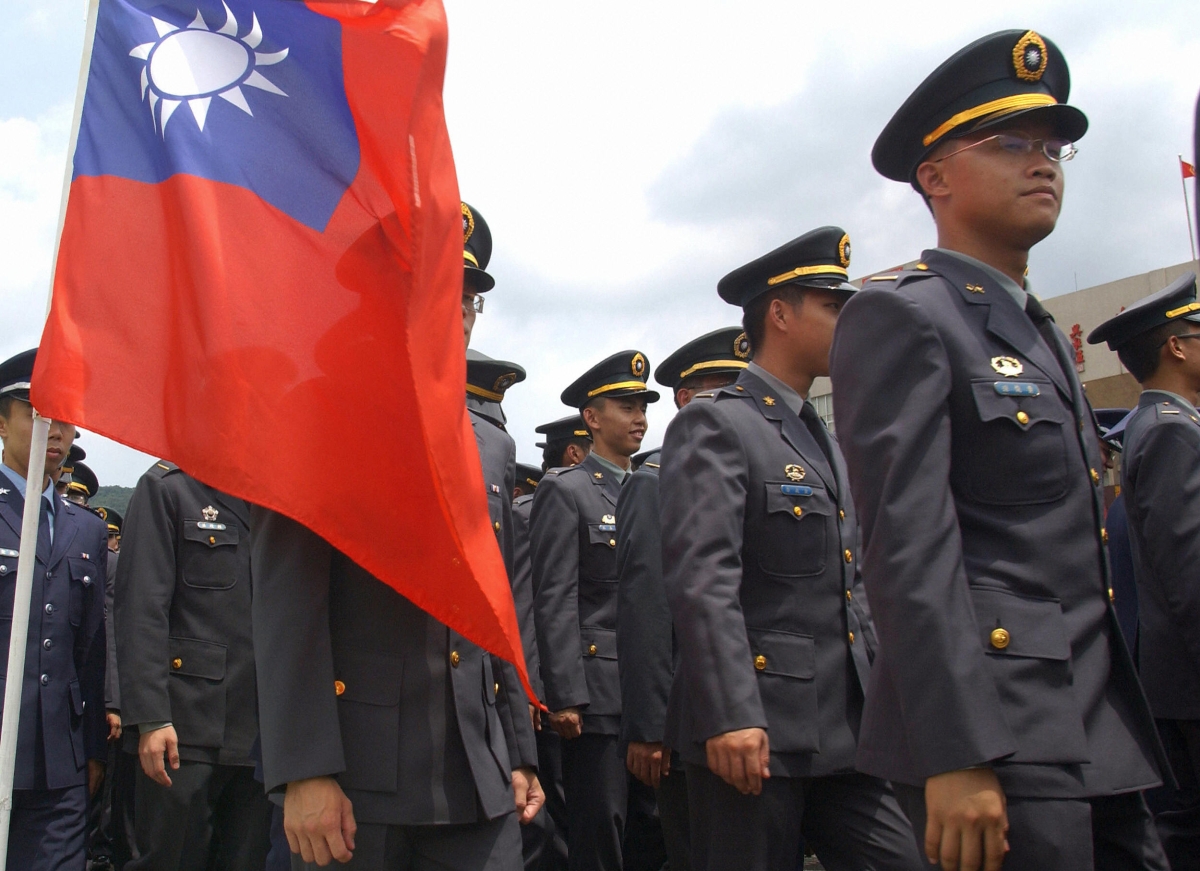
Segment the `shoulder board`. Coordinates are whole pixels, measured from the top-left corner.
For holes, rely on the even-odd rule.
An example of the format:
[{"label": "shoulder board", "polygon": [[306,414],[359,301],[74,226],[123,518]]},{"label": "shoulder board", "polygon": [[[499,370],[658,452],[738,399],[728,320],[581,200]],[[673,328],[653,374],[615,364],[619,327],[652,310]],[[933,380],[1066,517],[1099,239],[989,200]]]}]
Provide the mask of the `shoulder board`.
[{"label": "shoulder board", "polygon": [[552,469],[547,472],[547,475],[551,475],[560,476],[573,471],[580,469],[581,465],[573,465],[575,466],[561,467]]},{"label": "shoulder board", "polygon": [[644,467],[647,468],[660,469],[660,463],[651,462],[647,461],[642,464],[640,468]]},{"label": "shoulder board", "polygon": [[521,505],[533,500],[534,494],[524,494],[516,499],[514,501],[513,505]]},{"label": "shoulder board", "polygon": [[1156,416],[1160,418],[1163,416],[1180,417],[1186,417],[1197,423],[1200,423],[1200,419],[1191,413],[1177,407],[1170,403],[1164,402],[1162,403],[1155,403],[1154,407],[1156,412]]},{"label": "shoulder board", "polygon": [[906,283],[939,275],[923,263],[919,263],[910,269],[894,270],[870,276],[864,279],[862,289],[869,289],[889,287],[895,289]]},{"label": "shoulder board", "polygon": [[154,477],[163,477],[172,472],[180,470],[178,466],[166,460],[159,460],[145,473]]}]

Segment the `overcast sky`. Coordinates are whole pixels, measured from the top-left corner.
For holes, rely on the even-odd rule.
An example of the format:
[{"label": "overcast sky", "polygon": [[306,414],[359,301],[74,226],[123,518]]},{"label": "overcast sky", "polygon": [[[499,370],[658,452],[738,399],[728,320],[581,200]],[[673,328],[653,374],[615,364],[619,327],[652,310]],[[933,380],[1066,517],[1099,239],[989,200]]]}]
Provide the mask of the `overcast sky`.
[{"label": "overcast sky", "polygon": [[[909,260],[934,242],[931,222],[917,194],[874,173],[868,156],[875,137],[906,96],[943,59],[977,37],[999,29],[1032,28],[1058,43],[1071,65],[1073,103],[1086,111],[1092,125],[1067,173],[1067,192],[1058,231],[1033,252],[1030,277],[1035,291],[1047,297],[1190,259],[1177,153],[1190,160],[1193,110],[1200,85],[1200,3],[1176,2],[1007,3],[993,7],[955,2],[705,2],[554,3],[446,0],[451,29],[445,101],[463,197],[487,217],[496,247],[489,271],[498,281],[476,326],[473,348],[524,365],[530,378],[510,390],[505,405],[521,461],[540,462],[532,428],[569,412],[557,399],[563,387],[596,361],[623,348],[640,348],[654,365],[691,337],[738,321],[741,312],[719,301],[714,285],[725,272],[818,225],[838,224],[852,235],[855,276]],[[42,322],[83,33],[83,0],[6,0],[0,61],[0,360],[37,343]],[[102,483],[132,485],[152,460],[90,434],[81,441]],[[651,413],[646,446],[657,445],[674,409],[666,396]]]}]

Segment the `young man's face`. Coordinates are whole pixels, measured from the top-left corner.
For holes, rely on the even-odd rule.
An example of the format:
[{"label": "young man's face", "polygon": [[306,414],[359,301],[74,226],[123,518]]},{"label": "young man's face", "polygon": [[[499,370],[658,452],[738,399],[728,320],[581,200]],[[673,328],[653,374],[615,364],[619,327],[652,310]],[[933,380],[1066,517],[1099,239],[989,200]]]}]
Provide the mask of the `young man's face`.
[{"label": "young man's face", "polygon": [[[0,438],[4,445],[4,463],[23,476],[28,476],[33,427],[33,410],[30,404],[21,400],[12,400],[7,416],[0,414]],[[66,457],[76,433],[74,425],[52,421],[49,430],[45,461],[45,473],[58,468]]]},{"label": "young man's face", "polygon": [[[924,175],[926,163],[917,173],[933,201],[938,221],[949,220],[970,226],[978,232],[1027,250],[1052,232],[1060,212],[1064,188],[1064,178],[1061,165],[1048,157],[1037,141],[1055,138],[1053,128],[1043,122],[1017,122],[1008,127],[987,129],[963,138],[949,141],[934,152],[927,163],[937,168],[936,174]],[[1035,143],[1028,153],[1021,154],[1005,148],[1003,139],[997,136],[1020,136]]]},{"label": "young man's face", "polygon": [[605,397],[582,412],[595,441],[602,440],[611,450],[622,456],[628,457],[638,452],[648,426],[646,414],[647,402],[643,396],[634,395],[627,397]]},{"label": "young man's face", "polygon": [[829,372],[829,356],[837,319],[847,298],[847,294],[816,288],[808,288],[800,303],[792,306],[795,318],[790,322],[787,337],[789,350],[798,367],[813,377],[827,376]]},{"label": "young man's face", "polygon": [[108,536],[108,550],[111,552],[119,552],[120,546],[120,534],[110,532]]}]

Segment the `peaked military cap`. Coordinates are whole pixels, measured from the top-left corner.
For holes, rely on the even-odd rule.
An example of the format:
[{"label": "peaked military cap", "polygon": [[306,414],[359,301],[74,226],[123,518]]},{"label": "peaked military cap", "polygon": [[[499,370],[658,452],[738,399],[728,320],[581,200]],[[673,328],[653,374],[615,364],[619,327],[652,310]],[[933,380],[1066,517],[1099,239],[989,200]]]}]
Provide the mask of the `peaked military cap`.
[{"label": "peaked military cap", "polygon": [[36,348],[19,353],[0,364],[0,396],[12,396],[28,402],[30,386],[37,350]]},{"label": "peaked military cap", "polygon": [[482,215],[465,202],[461,202],[464,249],[463,253],[465,280],[471,283],[472,289],[478,292],[486,292],[495,286],[495,279],[485,271],[492,253],[492,240],[489,228]]},{"label": "peaked military cap", "polygon": [[62,473],[68,476],[72,473],[76,463],[86,458],[86,451],[76,444],[72,444],[69,449],[67,456],[61,465]]},{"label": "peaked military cap", "polygon": [[946,60],[918,86],[883,129],[872,149],[872,161],[879,174],[897,181],[908,181],[916,187],[915,171],[928,153],[942,141],[1029,115],[1050,122],[1060,136],[1074,142],[1083,136],[1089,124],[1080,109],[1065,104],[1071,87],[1067,63],[1057,45],[1033,31],[1005,30],[978,39]]},{"label": "peaked military cap", "polygon": [[692,340],[674,352],[657,367],[654,379],[660,384],[675,391],[684,379],[694,374],[720,373],[725,372],[736,373],[745,368],[750,357],[749,340],[740,327],[728,327],[711,332]]},{"label": "peaked military cap", "polygon": [[743,308],[760,295],[780,285],[793,284],[800,286],[843,291],[850,295],[857,289],[847,281],[851,252],[849,236],[840,227],[826,226],[808,232],[724,276],[718,283],[718,294],[726,302]]},{"label": "peaked military cap", "polygon": [[84,463],[80,461],[75,464],[71,473],[71,481],[68,487],[68,492],[80,493],[90,499],[95,496],[99,488],[98,480],[94,472]]},{"label": "peaked military cap", "polygon": [[584,438],[591,439],[591,435],[580,414],[574,414],[534,428],[536,432],[545,436],[545,442],[537,442],[536,446],[543,449],[556,443],[568,441],[577,438]]},{"label": "peaked military cap", "polygon": [[476,396],[497,403],[501,402],[507,389],[513,385],[526,379],[526,371],[519,365],[511,362],[495,359],[469,348],[466,353],[467,359],[467,391]]},{"label": "peaked military cap", "polygon": [[1112,350],[1118,350],[1134,338],[1161,325],[1180,319],[1200,323],[1200,302],[1196,302],[1197,292],[1195,273],[1187,272],[1167,287],[1137,302],[1103,323],[1089,334],[1088,341],[1091,345],[1106,341]]},{"label": "peaked military cap", "polygon": [[121,514],[114,509],[103,507],[97,507],[94,510],[97,515],[106,522],[109,534],[120,534],[122,530],[123,518]]},{"label": "peaked military cap", "polygon": [[530,488],[536,488],[544,474],[540,467],[523,463],[516,463],[516,478],[518,486],[522,486]]},{"label": "peaked military cap", "polygon": [[594,399],[601,397],[621,397],[637,395],[644,396],[648,402],[656,402],[660,397],[659,393],[646,388],[646,381],[650,373],[650,365],[644,354],[635,350],[625,350],[612,355],[593,366],[566,388],[561,395],[561,401],[568,406],[581,409]]}]

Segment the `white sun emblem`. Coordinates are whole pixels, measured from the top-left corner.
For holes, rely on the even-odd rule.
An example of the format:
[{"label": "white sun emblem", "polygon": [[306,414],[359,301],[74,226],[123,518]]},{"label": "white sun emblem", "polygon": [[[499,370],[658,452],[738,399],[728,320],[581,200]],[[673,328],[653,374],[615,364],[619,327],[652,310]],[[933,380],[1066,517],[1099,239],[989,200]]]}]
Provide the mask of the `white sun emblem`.
[{"label": "white sun emblem", "polygon": [[130,51],[130,56],[146,62],[141,73],[142,99],[148,99],[151,114],[163,136],[169,119],[181,104],[186,103],[202,131],[213,96],[220,97],[248,114],[253,115],[240,86],[248,86],[286,97],[286,93],[259,72],[257,68],[279,63],[288,56],[288,48],[268,54],[254,51],[262,41],[263,35],[256,15],[252,13],[252,26],[246,35],[238,37],[238,22],[227,4],[223,3],[227,21],[217,30],[209,28],[200,12],[186,28],[179,28],[151,16],[158,34],[158,40],[138,45]]}]

